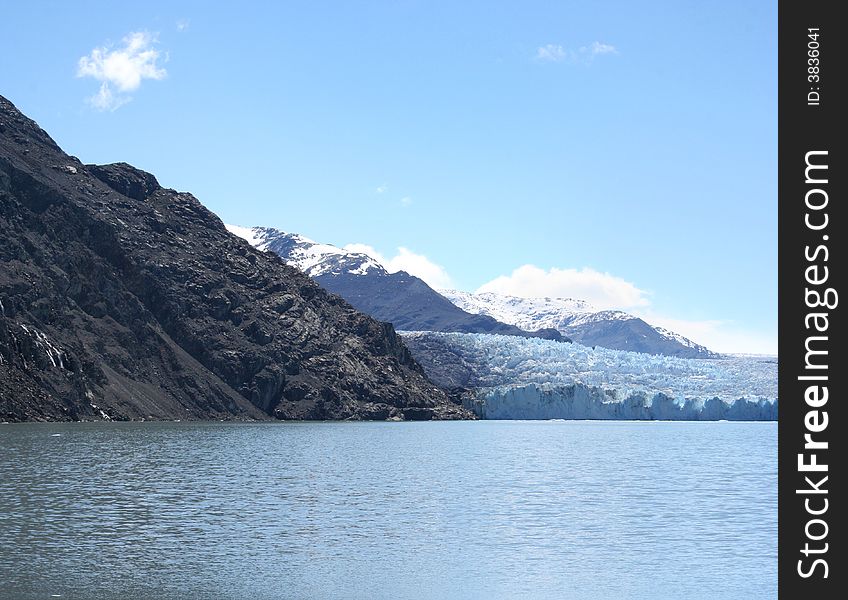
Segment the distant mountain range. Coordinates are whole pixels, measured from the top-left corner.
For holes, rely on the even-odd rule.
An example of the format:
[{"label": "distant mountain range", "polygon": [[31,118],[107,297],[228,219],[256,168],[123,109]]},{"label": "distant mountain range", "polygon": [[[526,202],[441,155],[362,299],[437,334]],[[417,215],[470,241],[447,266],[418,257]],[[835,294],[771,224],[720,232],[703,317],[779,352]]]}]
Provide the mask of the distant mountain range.
[{"label": "distant mountain range", "polygon": [[634,315],[619,310],[597,310],[585,301],[567,298],[526,298],[490,293],[471,293],[453,290],[440,290],[441,294],[468,312],[492,316],[500,321],[524,328],[554,328],[582,345],[689,358],[715,358],[717,354],[685,337],[661,327],[651,325]]},{"label": "distant mountain range", "polygon": [[390,273],[375,260],[366,254],[349,252],[335,246],[318,243],[298,234],[283,232],[274,228],[258,227],[249,228],[227,225],[229,231],[242,237],[258,249],[270,251],[278,255],[291,265],[300,269],[329,291],[341,296],[356,308],[382,321],[390,322],[399,330],[474,333],[488,333],[526,337],[538,337],[560,341],[567,341],[557,329],[536,327],[531,331],[501,322],[491,316],[471,313],[459,308],[420,279],[405,272]]},{"label": "distant mountain range", "polygon": [[451,290],[434,290],[419,278],[404,272],[390,273],[375,259],[363,253],[350,252],[338,247],[313,241],[301,235],[267,227],[248,228],[228,225],[228,229],[259,249],[274,252],[289,264],[302,270],[331,292],[339,294],[355,307],[380,320],[391,322],[398,330],[497,334],[574,340],[584,345],[689,358],[708,358],[718,356],[703,346],[668,330],[650,325],[640,318],[621,311],[597,310],[582,300],[550,298],[529,299],[493,294],[473,294]]}]

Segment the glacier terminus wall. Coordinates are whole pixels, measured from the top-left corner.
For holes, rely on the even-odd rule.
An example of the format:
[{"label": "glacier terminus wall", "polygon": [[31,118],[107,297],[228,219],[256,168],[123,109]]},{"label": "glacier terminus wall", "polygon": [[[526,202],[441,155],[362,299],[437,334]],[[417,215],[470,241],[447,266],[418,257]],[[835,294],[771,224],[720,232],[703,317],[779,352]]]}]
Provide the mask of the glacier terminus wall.
[{"label": "glacier terminus wall", "polygon": [[621,401],[599,387],[577,383],[566,385],[544,385],[530,384],[513,387],[506,386],[482,391],[465,399],[464,406],[483,419],[551,419],[580,420],[627,420],[764,421],[777,420],[778,400],[754,399],[742,398],[727,402],[716,397],[708,399],[690,399],[680,402],[660,392],[651,396],[643,391],[634,391]]}]

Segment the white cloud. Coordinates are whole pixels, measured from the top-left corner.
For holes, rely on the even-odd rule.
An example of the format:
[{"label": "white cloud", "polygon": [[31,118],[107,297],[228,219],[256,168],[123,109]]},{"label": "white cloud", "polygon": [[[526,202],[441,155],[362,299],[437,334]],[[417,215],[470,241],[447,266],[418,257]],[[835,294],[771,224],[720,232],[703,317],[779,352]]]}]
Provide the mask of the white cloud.
[{"label": "white cloud", "polygon": [[592,62],[596,56],[611,54],[617,54],[618,50],[615,46],[594,40],[590,45],[581,47],[576,50],[564,48],[563,46],[556,44],[549,44],[537,48],[536,57],[537,60],[549,62],[563,62],[588,64]]},{"label": "white cloud", "polygon": [[181,18],[176,23],[176,27],[177,31],[181,32],[185,31],[189,28],[190,24],[190,20],[185,18]]},{"label": "white cloud", "polygon": [[409,206],[413,204],[413,201],[411,197],[407,196],[400,198],[400,204],[403,206]]},{"label": "white cloud", "polygon": [[154,48],[157,40],[155,35],[147,32],[133,32],[122,39],[123,46],[116,48],[105,46],[93,49],[89,55],[81,57],[78,62],[77,77],[91,77],[101,82],[100,90],[88,100],[98,110],[114,110],[131,100],[129,93],[138,89],[144,79],[162,80],[167,74],[166,69],[158,67],[157,62],[161,57],[160,52]]},{"label": "white cloud", "polygon": [[538,48],[537,51],[536,58],[540,60],[556,62],[562,61],[568,56],[568,52],[560,45],[548,44]]},{"label": "white cloud", "polygon": [[477,292],[492,292],[528,298],[539,297],[550,297],[573,298],[585,300],[600,309],[624,309],[648,305],[647,292],[619,277],[586,267],[580,270],[552,268],[547,270],[528,264],[515,269],[510,275],[501,276],[481,286]]},{"label": "white cloud", "polygon": [[396,256],[386,257],[371,246],[365,244],[355,243],[346,245],[344,249],[350,252],[358,252],[366,254],[379,262],[391,273],[403,271],[420,278],[433,288],[448,288],[452,286],[452,281],[444,267],[432,261],[425,256],[414,252],[404,247],[398,247]]},{"label": "white cloud", "polygon": [[386,184],[382,184],[377,187],[375,191],[379,194],[385,193],[388,189],[388,185]]}]

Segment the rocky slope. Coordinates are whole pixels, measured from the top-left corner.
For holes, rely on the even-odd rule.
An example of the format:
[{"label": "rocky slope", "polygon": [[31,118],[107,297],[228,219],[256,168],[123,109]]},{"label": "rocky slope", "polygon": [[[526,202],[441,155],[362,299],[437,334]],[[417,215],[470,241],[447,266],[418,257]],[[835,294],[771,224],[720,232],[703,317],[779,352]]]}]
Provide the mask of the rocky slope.
[{"label": "rocky slope", "polygon": [[222,222],[191,195],[161,188],[153,176],[125,164],[89,166],[64,153],[42,129],[0,96],[0,420],[191,418],[383,419],[390,418],[423,419],[468,416],[428,381],[392,327],[361,313],[270,253],[260,252],[227,231]]},{"label": "rocky slope", "polygon": [[470,313],[456,306],[419,278],[402,271],[391,274],[374,259],[365,254],[352,252],[330,245],[315,242],[303,236],[266,227],[247,228],[228,225],[230,231],[244,238],[257,248],[275,253],[284,259],[287,263],[300,269],[312,277],[326,289],[343,297],[355,307],[380,320],[390,322],[399,330],[475,333],[487,333],[570,341],[554,328],[537,327],[526,329],[502,322],[490,316]]}]

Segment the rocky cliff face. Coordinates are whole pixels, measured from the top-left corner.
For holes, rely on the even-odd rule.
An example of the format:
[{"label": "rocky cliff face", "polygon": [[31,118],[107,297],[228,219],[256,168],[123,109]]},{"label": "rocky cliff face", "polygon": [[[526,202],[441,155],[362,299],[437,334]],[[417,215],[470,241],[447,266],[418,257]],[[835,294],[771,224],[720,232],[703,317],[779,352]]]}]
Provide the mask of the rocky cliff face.
[{"label": "rocky cliff face", "polygon": [[423,419],[468,416],[427,380],[392,327],[361,313],[270,253],[261,252],[226,231],[221,221],[190,194],[161,188],[153,176],[125,164],[91,166],[65,154],[42,129],[0,96],[0,420],[187,418],[385,419],[390,418]]}]

